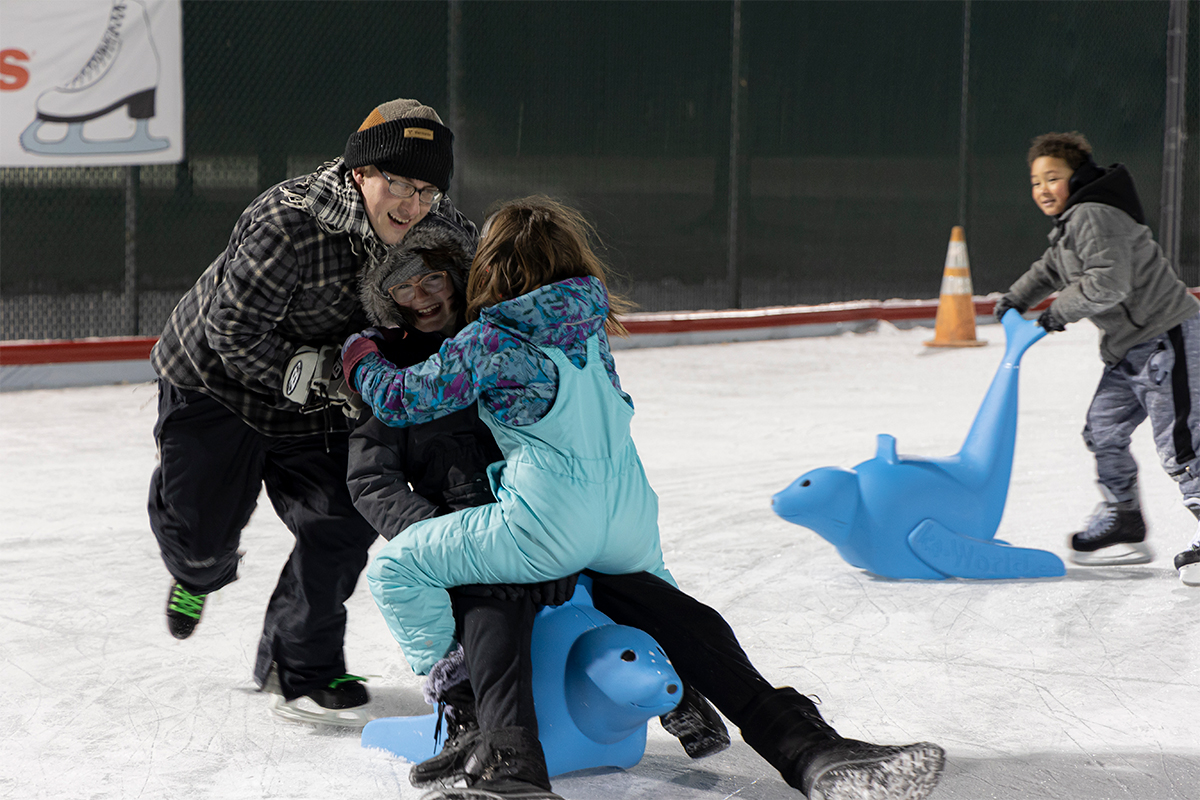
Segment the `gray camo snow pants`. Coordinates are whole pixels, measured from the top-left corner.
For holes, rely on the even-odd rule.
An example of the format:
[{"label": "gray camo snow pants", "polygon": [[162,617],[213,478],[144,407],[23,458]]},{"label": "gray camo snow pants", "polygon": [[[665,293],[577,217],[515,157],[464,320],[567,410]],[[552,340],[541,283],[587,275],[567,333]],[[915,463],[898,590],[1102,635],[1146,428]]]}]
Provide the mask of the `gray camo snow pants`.
[{"label": "gray camo snow pants", "polygon": [[1200,318],[1199,314],[1163,334],[1130,349],[1120,362],[1105,368],[1088,411],[1083,436],[1086,445],[1096,458],[1098,480],[1119,502],[1136,498],[1138,467],[1130,451],[1131,434],[1148,417],[1151,424],[1155,446],[1163,468],[1178,484],[1184,499],[1200,498],[1200,462],[1195,448],[1200,447]]}]

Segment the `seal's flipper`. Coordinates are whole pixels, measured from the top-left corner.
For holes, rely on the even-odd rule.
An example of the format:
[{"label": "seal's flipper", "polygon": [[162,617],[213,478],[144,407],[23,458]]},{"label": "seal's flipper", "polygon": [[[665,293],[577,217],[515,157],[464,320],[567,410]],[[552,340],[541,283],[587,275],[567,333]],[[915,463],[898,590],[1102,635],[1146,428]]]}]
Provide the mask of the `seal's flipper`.
[{"label": "seal's flipper", "polygon": [[[362,732],[361,743],[363,747],[383,749],[416,764],[428,759],[440,752],[442,741],[438,741],[435,732],[437,725],[437,714],[417,716],[379,718],[368,722]],[[446,735],[443,729],[442,737],[443,741]]]},{"label": "seal's flipper", "polygon": [[1005,366],[1017,364],[1026,350],[1037,341],[1044,337],[1048,333],[1036,321],[1024,319],[1016,309],[1010,309],[1003,315],[1002,322],[1006,336],[1006,348],[1004,362]]},{"label": "seal's flipper", "polygon": [[[1034,321],[1025,320],[1015,309],[1011,309],[1002,317],[1006,335],[1006,349],[1003,359],[983,400],[958,456],[965,471],[961,477],[966,484],[973,487],[988,486],[987,496],[999,509],[1003,508],[1011,475],[1011,466],[1016,436],[1019,370],[1019,364],[1023,354],[1031,345],[1045,336],[1047,332]],[[994,519],[999,523],[998,513]]]},{"label": "seal's flipper", "polygon": [[1020,579],[1058,577],[1065,575],[1065,566],[1057,556],[1047,551],[1015,547],[961,535],[928,518],[920,523],[907,537],[914,553],[932,568],[949,576],[973,579]]},{"label": "seal's flipper", "polygon": [[898,460],[895,437],[889,434],[879,434],[877,437],[877,453],[875,457],[888,464],[897,464]]}]

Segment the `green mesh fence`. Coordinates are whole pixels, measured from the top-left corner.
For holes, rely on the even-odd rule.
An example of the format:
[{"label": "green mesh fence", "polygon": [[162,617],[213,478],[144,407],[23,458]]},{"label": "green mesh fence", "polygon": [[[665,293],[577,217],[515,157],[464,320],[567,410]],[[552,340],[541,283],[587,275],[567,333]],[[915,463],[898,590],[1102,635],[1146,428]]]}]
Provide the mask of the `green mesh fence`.
[{"label": "green mesh fence", "polygon": [[[975,292],[1001,291],[1041,253],[1050,224],[1031,203],[1024,157],[1031,137],[1053,129],[1086,132],[1101,163],[1123,162],[1132,170],[1153,230],[1158,231],[1163,163],[1169,0],[1009,2],[472,2],[185,2],[183,6],[186,162],[148,168],[0,169],[0,291],[3,339],[156,334],[178,298],[223,248],[239,212],[261,191],[341,153],[347,136],[376,104],[398,97],[416,97],[438,109],[456,133],[457,170],[451,195],[477,221],[496,201],[541,191],[581,206],[598,227],[623,288],[646,310],[742,307],[874,298],[935,298],[951,226],[965,223]],[[1200,284],[1200,142],[1187,140],[1179,269],[1190,286]],[[1187,27],[1186,130],[1200,131],[1200,9],[1192,1]],[[964,13],[969,11],[966,112],[964,120]],[[129,259],[125,232],[130,201],[136,209]]]}]

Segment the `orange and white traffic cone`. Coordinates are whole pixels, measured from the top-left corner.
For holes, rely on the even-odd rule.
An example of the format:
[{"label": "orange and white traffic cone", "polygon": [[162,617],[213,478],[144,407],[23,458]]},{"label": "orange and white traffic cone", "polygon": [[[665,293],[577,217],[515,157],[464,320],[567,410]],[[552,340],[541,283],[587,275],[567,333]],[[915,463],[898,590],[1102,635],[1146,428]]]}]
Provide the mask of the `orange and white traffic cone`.
[{"label": "orange and white traffic cone", "polygon": [[986,340],[978,340],[975,335],[975,312],[964,230],[961,226],[953,226],[947,252],[936,317],[934,339],[923,343],[928,347],[966,347],[987,345]]}]

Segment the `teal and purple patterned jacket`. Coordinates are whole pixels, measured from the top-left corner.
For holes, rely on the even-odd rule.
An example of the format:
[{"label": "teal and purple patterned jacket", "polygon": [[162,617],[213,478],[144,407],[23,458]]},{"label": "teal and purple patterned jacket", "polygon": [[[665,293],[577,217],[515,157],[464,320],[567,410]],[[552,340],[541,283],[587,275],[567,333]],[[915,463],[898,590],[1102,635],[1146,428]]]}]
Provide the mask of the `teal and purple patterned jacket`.
[{"label": "teal and purple patterned jacket", "polygon": [[353,382],[380,421],[395,427],[424,423],[470,406],[477,400],[500,421],[518,427],[539,421],[551,408],[557,393],[558,377],[554,363],[537,348],[546,346],[560,348],[574,365],[582,367],[586,359],[586,342],[591,336],[599,334],[601,359],[614,386],[632,407],[632,400],[621,389],[604,327],[609,307],[606,288],[596,278],[573,278],[548,285],[483,310],[479,319],[445,342],[438,353],[408,369],[399,369],[375,352],[364,357],[354,370]]}]

